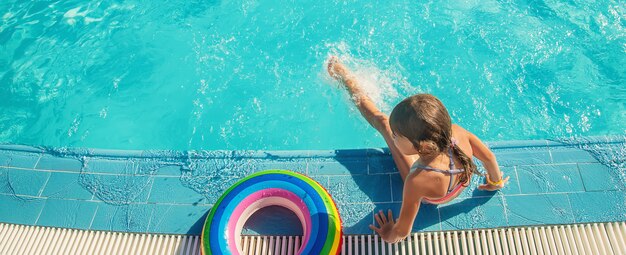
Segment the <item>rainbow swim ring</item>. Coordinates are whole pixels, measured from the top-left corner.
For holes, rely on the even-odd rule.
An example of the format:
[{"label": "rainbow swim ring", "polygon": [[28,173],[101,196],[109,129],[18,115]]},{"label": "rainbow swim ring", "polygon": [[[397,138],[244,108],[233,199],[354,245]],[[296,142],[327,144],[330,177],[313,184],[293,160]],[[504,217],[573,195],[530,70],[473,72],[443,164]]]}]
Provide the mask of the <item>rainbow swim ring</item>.
[{"label": "rainbow swim ring", "polygon": [[329,194],[321,185],[308,177],[288,170],[267,170],[247,176],[233,185],[220,197],[211,210],[204,225],[201,242],[203,255],[222,254],[242,254],[241,239],[241,231],[245,223],[252,214],[262,208],[274,205],[282,206],[294,212],[300,220],[304,234],[301,247],[297,254],[340,254],[342,241],[341,221],[337,208]]}]

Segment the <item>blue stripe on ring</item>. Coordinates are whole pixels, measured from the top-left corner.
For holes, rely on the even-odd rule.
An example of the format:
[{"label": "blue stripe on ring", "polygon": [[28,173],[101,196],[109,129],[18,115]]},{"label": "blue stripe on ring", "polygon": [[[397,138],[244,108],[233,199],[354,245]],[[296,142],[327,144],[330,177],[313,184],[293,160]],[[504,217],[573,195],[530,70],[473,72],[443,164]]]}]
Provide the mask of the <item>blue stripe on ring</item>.
[{"label": "blue stripe on ring", "polygon": [[[319,229],[324,231],[317,231],[317,233],[311,233],[311,241],[308,246],[311,246],[312,252],[320,252],[326,242],[326,238],[317,238],[320,234],[325,237],[328,231],[328,213],[324,203],[323,199],[317,191],[307,183],[299,178],[283,174],[267,174],[254,177],[239,184],[228,193],[225,196],[217,207],[216,211],[213,217],[210,228],[210,242],[211,246],[218,244],[221,246],[226,243],[225,236],[225,231],[221,226],[220,222],[225,221],[222,219],[224,214],[230,215],[238,203],[250,194],[262,189],[247,190],[246,194],[239,194],[251,186],[269,188],[277,186],[270,186],[256,185],[254,184],[272,181],[272,185],[284,182],[295,185],[305,191],[308,197],[311,198],[318,212],[318,217],[311,217],[314,222],[315,218],[319,218]],[[229,210],[225,210],[230,207],[231,203],[233,207]],[[312,212],[314,208],[309,208]],[[224,252],[229,252],[224,250],[220,248]],[[306,201],[307,198],[302,199]]]}]

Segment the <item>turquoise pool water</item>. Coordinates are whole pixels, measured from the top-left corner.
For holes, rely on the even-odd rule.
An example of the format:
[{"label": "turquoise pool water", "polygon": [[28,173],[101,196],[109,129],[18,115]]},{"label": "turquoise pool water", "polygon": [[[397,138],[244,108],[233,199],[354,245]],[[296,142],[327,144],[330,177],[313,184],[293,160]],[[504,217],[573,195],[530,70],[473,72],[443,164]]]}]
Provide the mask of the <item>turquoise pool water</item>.
[{"label": "turquoise pool water", "polygon": [[578,136],[626,134],[626,7],[618,1],[362,1],[180,1],[9,1],[0,1],[0,142],[36,145],[126,149],[250,149],[283,150],[377,147],[385,145],[373,129],[369,128],[348,101],[346,94],[327,78],[323,64],[329,55],[339,55],[358,75],[376,102],[387,112],[404,97],[421,91],[435,94],[446,104],[454,120],[486,140],[518,140]]}]

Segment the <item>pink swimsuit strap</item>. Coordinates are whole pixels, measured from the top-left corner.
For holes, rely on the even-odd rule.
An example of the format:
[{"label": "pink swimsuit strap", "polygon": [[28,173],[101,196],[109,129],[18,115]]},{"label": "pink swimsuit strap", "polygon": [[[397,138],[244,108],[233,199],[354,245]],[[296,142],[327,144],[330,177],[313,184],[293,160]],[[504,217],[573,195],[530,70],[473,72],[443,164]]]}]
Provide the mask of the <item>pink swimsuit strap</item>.
[{"label": "pink swimsuit strap", "polygon": [[460,183],[456,185],[453,190],[447,193],[444,197],[438,199],[430,200],[432,199],[423,198],[422,200],[428,203],[433,204],[438,204],[446,201],[452,197],[456,196],[456,194],[460,192],[464,187],[463,187],[462,183]]}]

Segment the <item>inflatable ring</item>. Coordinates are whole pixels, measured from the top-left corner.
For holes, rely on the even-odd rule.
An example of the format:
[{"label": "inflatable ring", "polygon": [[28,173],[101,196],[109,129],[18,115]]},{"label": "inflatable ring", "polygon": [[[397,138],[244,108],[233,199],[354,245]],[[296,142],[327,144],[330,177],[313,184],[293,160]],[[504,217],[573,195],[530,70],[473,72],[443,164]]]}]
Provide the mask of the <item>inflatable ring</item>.
[{"label": "inflatable ring", "polygon": [[219,254],[242,254],[240,239],[241,231],[245,223],[252,214],[262,208],[274,205],[282,206],[294,212],[301,222],[304,235],[302,239],[302,244],[297,254],[339,254],[341,250],[342,240],[341,220],[336,206],[327,191],[318,183],[306,176],[288,170],[268,170],[253,174],[244,178],[233,185],[221,196],[212,208],[205,222],[201,239],[202,246],[201,250],[204,255]]}]

